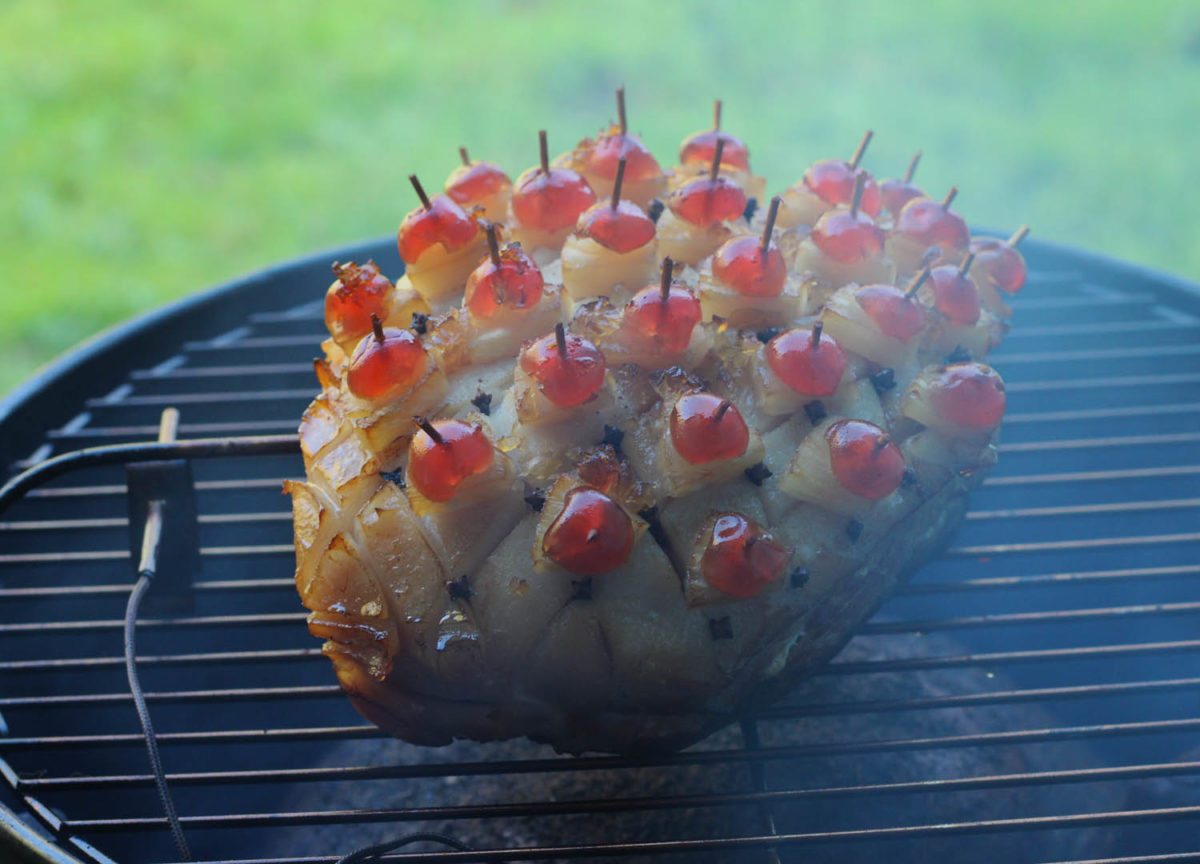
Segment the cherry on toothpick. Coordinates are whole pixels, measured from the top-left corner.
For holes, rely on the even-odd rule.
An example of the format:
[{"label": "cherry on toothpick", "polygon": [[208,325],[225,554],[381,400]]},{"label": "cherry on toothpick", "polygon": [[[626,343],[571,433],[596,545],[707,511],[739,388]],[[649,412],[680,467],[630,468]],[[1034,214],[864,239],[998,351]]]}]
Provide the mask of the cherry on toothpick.
[{"label": "cherry on toothpick", "polygon": [[693,134],[686,139],[680,148],[680,162],[686,165],[698,163],[709,163],[716,161],[713,154],[718,143],[724,144],[723,162],[733,169],[748,171],[748,151],[745,144],[734,136],[720,131],[722,110],[722,102],[718,99],[714,101],[713,126],[712,130]]},{"label": "cherry on toothpick", "polygon": [[1003,417],[1006,405],[1006,395],[1004,382],[994,370],[982,364],[968,362],[948,365],[942,368],[936,379],[932,382],[929,394],[930,403],[939,414],[953,424],[970,428],[989,429],[998,425]]},{"label": "cherry on toothpick", "polygon": [[614,184],[611,202],[607,207],[600,203],[590,207],[580,218],[576,231],[580,236],[589,237],[601,245],[621,254],[629,253],[646,245],[655,237],[656,231],[654,223],[639,206],[632,202],[621,201],[620,197],[625,169],[626,161],[623,157],[619,162]]},{"label": "cherry on toothpick", "polygon": [[592,399],[599,391],[604,382],[606,366],[604,356],[593,343],[579,336],[567,334],[562,323],[557,323],[554,332],[528,345],[521,354],[520,363],[522,370],[533,378],[547,399],[556,406],[566,408],[578,406]]},{"label": "cherry on toothpick", "polygon": [[1023,225],[1006,241],[985,237],[971,238],[970,251],[976,255],[975,270],[977,274],[981,273],[995,288],[1010,294],[1018,293],[1025,283],[1027,272],[1024,258],[1016,248],[1029,232],[1028,225]]},{"label": "cherry on toothpick", "polygon": [[521,225],[548,232],[557,231],[575,225],[580,215],[596,201],[595,195],[585,180],[573,170],[563,168],[551,169],[549,161],[548,143],[545,130],[539,130],[540,165],[523,173],[518,180],[511,199],[512,211]]},{"label": "cherry on toothpick", "polygon": [[464,304],[475,318],[489,318],[502,309],[517,311],[533,308],[543,297],[544,281],[540,270],[532,259],[523,252],[519,244],[511,244],[502,251],[499,247],[496,225],[488,224],[489,256],[468,276],[464,296]]},{"label": "cherry on toothpick", "polygon": [[749,442],[749,430],[739,410],[728,400],[711,393],[691,393],[683,396],[676,402],[669,419],[671,441],[676,451],[690,464],[704,464],[723,459],[738,458],[744,454]]},{"label": "cherry on toothpick", "polygon": [[959,267],[945,265],[933,268],[931,272],[930,283],[934,299],[934,307],[940,312],[953,324],[967,326],[975,324],[979,319],[981,303],[977,287],[972,279],[966,274],[975,257],[969,253]]},{"label": "cherry on toothpick", "polygon": [[829,449],[831,470],[846,489],[856,495],[875,500],[890,494],[900,486],[904,476],[905,464],[902,454],[884,430],[874,424],[859,420],[840,420],[830,426],[825,434]]},{"label": "cherry on toothpick", "polygon": [[956,212],[949,208],[958,193],[957,187],[952,187],[941,202],[928,198],[919,198],[911,201],[902,208],[896,220],[895,231],[927,247],[937,246],[943,249],[965,249],[969,244],[969,231],[966,224]]},{"label": "cherry on toothpick", "polygon": [[738,513],[720,513],[714,522],[711,539],[701,558],[700,568],[705,581],[725,594],[743,599],[755,596],[782,572],[790,557],[790,551],[762,530],[760,526]]},{"label": "cherry on toothpick", "polygon": [[371,316],[373,334],[360,341],[349,361],[347,372],[347,385],[351,392],[360,398],[377,401],[407,393],[421,378],[425,371],[427,360],[425,351],[419,340],[411,331],[383,327],[377,315]]},{"label": "cherry on toothpick", "polygon": [[881,199],[879,189],[874,180],[859,164],[873,135],[872,130],[867,130],[849,162],[833,159],[820,161],[807,168],[802,181],[809,190],[830,205],[847,204],[851,201],[858,176],[862,175],[866,177],[861,206],[872,218],[877,217],[881,207]]},{"label": "cherry on toothpick", "polygon": [[632,550],[634,539],[632,521],[624,509],[611,498],[595,488],[580,486],[567,493],[562,510],[547,530],[542,543],[542,550],[550,559],[574,574],[584,576],[596,576],[616,568],[627,560]]},{"label": "cherry on toothpick", "polygon": [[733,238],[722,245],[714,255],[712,263],[712,274],[723,283],[745,296],[760,297],[778,296],[782,291],[786,278],[786,267],[781,253],[777,246],[770,241],[781,200],[777,195],[772,200],[761,241],[749,234]]},{"label": "cherry on toothpick", "polygon": [[492,463],[494,456],[493,448],[481,426],[456,420],[440,420],[432,423],[424,417],[415,417],[414,422],[419,430],[412,438],[409,448],[409,459],[406,475],[408,479],[425,498],[439,503],[451,500],[464,480],[487,469]]},{"label": "cherry on toothpick", "polygon": [[325,322],[331,333],[338,339],[358,339],[371,331],[370,316],[383,314],[387,299],[393,289],[392,283],[381,273],[373,260],[361,266],[352,261],[345,264],[334,263],[333,270],[337,280],[327,291],[324,304]]},{"label": "cherry on toothpick", "polygon": [[452,252],[466,245],[476,238],[479,228],[475,221],[452,199],[442,194],[430,199],[414,173],[409,178],[421,202],[421,207],[409,212],[403,221],[397,235],[397,243],[400,256],[406,264],[414,264],[434,243],[441,243],[448,252]]},{"label": "cherry on toothpick", "polygon": [[[926,317],[925,308],[913,298],[911,293],[907,294],[894,286],[885,284],[866,285],[854,294],[860,306],[884,335],[902,342],[908,342],[924,328]],[[915,294],[915,289],[909,291]]]},{"label": "cherry on toothpick", "polygon": [[901,180],[886,180],[879,185],[884,208],[894,216],[898,215],[905,205],[910,201],[924,196],[924,192],[911,181],[922,155],[921,151],[917,151],[912,158],[904,175]]},{"label": "cherry on toothpick", "polygon": [[663,264],[660,286],[648,286],[637,293],[625,308],[623,319],[629,325],[624,329],[635,346],[658,351],[668,357],[684,351],[690,342],[693,330],[703,317],[699,301],[686,287],[672,281],[674,261],[666,257]]},{"label": "cherry on toothpick", "polygon": [[886,238],[885,234],[866,213],[859,210],[866,181],[865,174],[860,174],[856,180],[855,191],[849,210],[834,208],[826,211],[818,220],[812,231],[813,242],[826,256],[844,264],[852,264],[878,257],[882,254]]},{"label": "cherry on toothpick", "polygon": [[719,174],[724,148],[724,141],[718,140],[709,175],[693,180],[672,193],[667,203],[673,213],[688,222],[699,227],[707,228],[719,222],[738,219],[743,215],[747,202],[746,194],[734,181]]},{"label": "cherry on toothpick", "polygon": [[836,391],[845,372],[848,362],[845,352],[833,337],[823,333],[823,324],[818,321],[810,330],[794,329],[778,334],[769,341],[765,350],[768,365],[778,378],[792,390],[806,396],[819,397],[831,395]]}]

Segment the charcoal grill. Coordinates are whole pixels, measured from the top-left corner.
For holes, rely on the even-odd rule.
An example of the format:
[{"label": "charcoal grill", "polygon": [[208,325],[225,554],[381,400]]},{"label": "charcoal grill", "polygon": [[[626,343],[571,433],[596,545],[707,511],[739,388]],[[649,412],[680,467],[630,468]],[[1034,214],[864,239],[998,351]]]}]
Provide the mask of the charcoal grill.
[{"label": "charcoal grill", "polygon": [[[994,360],[1010,384],[1001,464],[979,492],[956,545],[886,604],[836,661],[792,698],[683,753],[642,760],[561,757],[528,742],[424,750],[384,739],[349,709],[308,631],[291,582],[290,515],[279,482],[303,469],[286,439],[258,448],[254,457],[193,453],[201,567],[190,612],[146,612],[139,621],[139,666],[170,786],[196,860],[231,862],[331,862],[362,845],[435,827],[445,838],[396,848],[394,860],[580,860],[775,861],[917,860],[1200,861],[1200,457],[1200,290],[1188,283],[1087,254],[1030,240],[1028,289],[1016,300],[1016,328]],[[0,519],[0,859],[132,864],[177,860],[121,664],[121,615],[134,578],[124,465],[92,461],[32,489]],[[180,439],[290,435],[315,388],[310,360],[322,335],[319,295],[331,260],[372,256],[392,274],[401,268],[390,239],[289,263],[168,308],[113,331],[58,362],[0,406],[0,458],[12,473],[77,448],[152,441],[165,406],[181,410]]]}]

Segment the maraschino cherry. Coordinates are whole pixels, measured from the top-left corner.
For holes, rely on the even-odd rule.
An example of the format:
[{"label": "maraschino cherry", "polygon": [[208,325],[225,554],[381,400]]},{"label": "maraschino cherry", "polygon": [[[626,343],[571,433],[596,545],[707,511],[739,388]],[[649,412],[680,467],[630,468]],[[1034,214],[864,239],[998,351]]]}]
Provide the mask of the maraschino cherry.
[{"label": "maraschino cherry", "polygon": [[763,234],[761,240],[751,235],[735,237],[723,244],[713,256],[712,267],[713,275],[721,282],[744,296],[755,297],[773,297],[781,294],[786,278],[786,268],[780,249],[771,239],[781,199],[776,195],[772,200]]},{"label": "maraschino cherry", "polygon": [[1025,261],[1017,247],[1029,232],[1028,226],[1022,225],[1007,241],[988,237],[973,237],[970,242],[970,251],[975,257],[974,267],[977,272],[981,272],[994,287],[1009,294],[1016,294],[1024,285],[1027,274]]},{"label": "maraschino cherry", "polygon": [[929,281],[934,301],[933,306],[953,324],[967,326],[975,324],[979,319],[981,304],[979,293],[973,279],[966,275],[974,260],[974,255],[969,253],[959,267],[944,265],[932,268]]},{"label": "maraschino cherry", "polygon": [[596,202],[595,194],[585,180],[576,172],[565,168],[550,168],[546,130],[539,130],[540,165],[525,172],[518,178],[511,202],[513,213],[523,226],[549,232],[557,231],[575,225],[581,213]]},{"label": "maraschino cherry", "polygon": [[453,498],[464,480],[487,469],[493,461],[493,448],[481,426],[456,420],[441,420],[432,422],[420,417],[414,419],[418,428],[410,443],[407,477],[424,497],[434,502],[444,502]]},{"label": "maraschino cherry", "polygon": [[737,458],[744,454],[749,443],[749,432],[741,413],[730,401],[712,393],[691,393],[683,396],[676,402],[669,419],[671,441],[676,451],[690,464],[703,464],[723,459]]},{"label": "maraschino cherry", "polygon": [[487,229],[489,256],[471,274],[467,281],[463,303],[476,318],[490,318],[501,310],[523,310],[534,307],[542,299],[544,282],[541,271],[533,260],[523,252],[519,244],[513,243],[500,250],[495,224],[489,223]]},{"label": "maraschino cherry", "polygon": [[562,510],[546,531],[542,545],[543,552],[552,560],[574,574],[584,576],[600,575],[621,565],[629,558],[634,540],[632,521],[624,509],[611,498],[595,488],[581,486],[567,493]]},{"label": "maraschino cherry", "polygon": [[897,216],[906,204],[913,199],[926,197],[925,192],[911,182],[922,155],[922,151],[917,151],[912,158],[902,179],[891,179],[883,181],[880,185],[881,198],[883,206],[893,217]]},{"label": "maraschino cherry", "polygon": [[560,322],[552,333],[528,345],[521,354],[520,363],[522,370],[536,381],[540,389],[551,403],[562,408],[576,407],[593,398],[603,385],[606,367],[604,356],[593,343],[581,337],[566,334],[564,326]]},{"label": "maraschino cherry", "polygon": [[874,132],[868,129],[850,161],[834,160],[823,160],[815,163],[806,170],[802,181],[808,189],[830,205],[847,204],[851,202],[858,176],[864,177],[864,188],[862,194],[861,207],[872,219],[879,215],[881,204],[880,191],[873,178],[859,164]]},{"label": "maraschino cherry", "polygon": [[373,333],[360,341],[348,363],[347,384],[351,392],[359,398],[378,401],[394,397],[407,392],[420,380],[425,371],[427,360],[425,349],[415,335],[408,329],[384,328],[378,316],[371,315]]},{"label": "maraschino cherry", "polygon": [[732,179],[719,175],[724,156],[725,140],[718,139],[712,156],[711,169],[709,175],[691,181],[673,192],[666,203],[675,215],[696,226],[706,228],[719,222],[741,218],[746,208],[747,200],[745,192]]},{"label": "maraschino cherry", "polygon": [[599,202],[588,209],[580,216],[576,231],[580,236],[589,237],[604,247],[621,254],[626,254],[644,246],[655,238],[655,224],[636,203],[621,200],[622,185],[626,168],[626,160],[623,156],[619,161],[611,199],[606,202]]},{"label": "maraschino cherry", "polygon": [[920,198],[911,201],[901,209],[896,221],[895,231],[926,247],[937,246],[943,249],[965,249],[969,242],[969,232],[965,221],[950,206],[959,191],[953,186],[941,202],[928,198]]},{"label": "maraschino cherry", "polygon": [[1006,405],[1006,395],[1004,382],[994,370],[983,364],[966,362],[947,365],[941,369],[932,383],[929,392],[930,403],[939,414],[954,425],[979,429],[990,429],[999,424],[1003,417]]},{"label": "maraschino cherry", "polygon": [[852,264],[878,257],[883,251],[886,238],[885,232],[860,208],[865,188],[866,174],[858,174],[849,210],[837,207],[826,211],[817,222],[812,231],[812,241],[827,257],[844,264]]},{"label": "maraschino cherry", "polygon": [[615,179],[619,162],[623,159],[627,161],[626,180],[631,183],[638,183],[659,177],[662,173],[661,166],[650,152],[638,138],[628,133],[624,87],[616,90],[618,113],[618,126],[599,136],[584,157],[583,170],[590,178],[611,181]]},{"label": "maraschino cherry", "polygon": [[623,316],[625,324],[623,331],[635,346],[650,349],[669,356],[683,352],[689,343],[695,326],[700,323],[702,315],[700,302],[682,283],[672,280],[674,262],[667,257],[663,263],[661,284],[648,286],[637,293],[626,306]]},{"label": "maraschino cherry", "polygon": [[684,165],[700,163],[712,163],[721,161],[715,154],[719,145],[724,147],[723,161],[725,165],[745,171],[749,171],[747,146],[740,139],[728,133],[720,131],[722,106],[721,100],[715,100],[713,126],[712,130],[695,133],[687,138],[680,147],[680,163]]},{"label": "maraschino cherry", "polygon": [[460,147],[459,151],[462,162],[461,166],[455,168],[446,181],[445,194],[464,207],[480,204],[490,197],[512,186],[512,181],[500,167],[490,162],[470,160],[466,147]]},{"label": "maraschino cherry", "polygon": [[701,573],[707,582],[725,594],[742,599],[756,595],[782,572],[790,558],[790,551],[761,529],[758,525],[739,513],[719,513],[714,523],[711,539],[702,555],[700,565]]},{"label": "maraschino cherry", "polygon": [[794,329],[778,334],[769,341],[765,351],[767,362],[772,371],[791,389],[803,395],[815,397],[832,395],[837,389],[847,366],[847,358],[845,352],[833,337],[823,333],[823,324],[818,321],[810,330]]},{"label": "maraschino cherry", "polygon": [[916,291],[929,275],[929,269],[925,268],[908,291],[902,291],[894,286],[886,284],[876,284],[864,286],[855,292],[855,297],[860,306],[884,335],[902,342],[908,342],[923,330],[926,319],[925,309],[915,298]]},{"label": "maraschino cherry", "polygon": [[860,420],[840,420],[830,425],[824,434],[829,447],[830,462],[833,473],[848,491],[865,498],[879,499],[896,490],[902,482],[905,470],[905,463],[900,451],[884,430],[872,423]]},{"label": "maraschino cherry", "polygon": [[475,239],[479,230],[477,223],[456,203],[444,194],[430,199],[415,175],[410,175],[410,180],[422,205],[407,214],[399,228],[397,240],[400,257],[407,264],[413,264],[435,243],[441,243],[447,252],[452,252],[468,244]]},{"label": "maraschino cherry", "polygon": [[342,264],[334,262],[333,271],[337,280],[327,291],[324,307],[325,321],[330,333],[338,340],[357,340],[372,332],[371,316],[385,317],[385,306],[393,288],[392,282],[381,274],[373,259],[361,266],[352,261]]}]

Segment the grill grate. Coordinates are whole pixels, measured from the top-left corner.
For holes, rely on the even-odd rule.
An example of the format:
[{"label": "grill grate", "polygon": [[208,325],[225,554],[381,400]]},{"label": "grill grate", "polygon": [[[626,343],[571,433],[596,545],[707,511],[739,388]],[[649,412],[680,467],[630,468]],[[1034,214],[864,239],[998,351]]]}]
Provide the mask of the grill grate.
[{"label": "grill grate", "polygon": [[[351,711],[306,629],[291,580],[291,524],[279,481],[302,470],[296,455],[194,460],[201,554],[194,612],[139,621],[139,666],[183,828],[198,859],[215,862],[333,861],[355,848],[414,831],[440,831],[484,851],[454,851],[435,845],[397,850],[394,860],[552,860],[809,861],[926,860],[934,855],[974,861],[1200,861],[1200,563],[1200,458],[1200,301],[1182,285],[1054,247],[1030,243],[1031,283],[1015,303],[1017,328],[994,360],[1009,383],[1010,409],[997,473],[978,491],[956,546],[895,595],[835,661],[790,698],[682,753],[634,761],[615,757],[563,758],[527,741],[426,750],[386,739]],[[0,801],[79,861],[128,863],[175,860],[166,820],[158,806],[120,656],[121,615],[132,581],[123,471],[116,465],[77,470],[31,492],[0,521],[0,768],[10,788]],[[80,413],[13,458],[13,471],[69,449],[150,440],[165,405],[181,409],[180,439],[290,433],[314,389],[309,361],[322,334],[319,303],[257,313],[243,296],[238,326],[215,336],[180,327],[107,395],[79,397]],[[315,264],[270,273],[298,295],[312,295]],[[362,250],[391,265],[383,245]]]}]

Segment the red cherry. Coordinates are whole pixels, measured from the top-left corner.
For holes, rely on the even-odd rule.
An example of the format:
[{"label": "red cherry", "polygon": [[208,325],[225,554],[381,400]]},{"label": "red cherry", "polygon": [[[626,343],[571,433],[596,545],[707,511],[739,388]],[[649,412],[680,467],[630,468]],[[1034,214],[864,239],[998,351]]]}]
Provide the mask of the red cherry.
[{"label": "red cherry", "polygon": [[566,494],[563,508],[546,532],[542,543],[543,552],[560,566],[577,575],[590,576],[600,575],[621,565],[627,560],[632,550],[634,539],[632,521],[626,512],[612,499],[596,489],[580,486]]},{"label": "red cherry", "polygon": [[555,333],[547,335],[528,345],[523,351],[520,358],[521,368],[538,382],[539,387],[550,402],[559,407],[568,408],[580,405],[594,397],[603,385],[606,367],[604,356],[594,344],[580,336],[567,335],[559,323]]},{"label": "red cherry", "polygon": [[883,207],[895,217],[909,201],[925,197],[925,192],[914,184],[900,180],[891,179],[883,181],[880,185],[881,196]]},{"label": "red cherry", "polygon": [[886,235],[862,209],[855,212],[837,207],[825,212],[818,220],[811,235],[814,242],[825,255],[841,263],[851,264],[877,257],[882,254]]},{"label": "red cherry", "polygon": [[681,283],[673,282],[670,286],[665,300],[660,286],[648,286],[637,293],[626,306],[622,320],[629,323],[624,332],[643,347],[653,349],[667,355],[675,355],[685,350],[690,341],[694,327],[701,322],[702,315],[701,306],[697,298]]},{"label": "red cherry", "polygon": [[615,179],[618,164],[623,157],[626,161],[625,182],[640,182],[659,177],[662,173],[661,166],[641,141],[635,136],[622,132],[618,126],[614,126],[597,138],[584,157],[584,169],[588,174],[610,181]]},{"label": "red cherry", "polygon": [[580,215],[596,201],[595,195],[585,180],[571,169],[557,168],[546,171],[536,167],[528,170],[519,177],[511,199],[513,213],[522,225],[544,231],[551,232],[575,225]]},{"label": "red cherry", "polygon": [[903,179],[889,179],[880,184],[883,205],[894,218],[909,201],[918,198],[925,197],[925,193],[911,181],[922,154],[919,150],[912,158]]},{"label": "red cherry", "polygon": [[996,372],[986,365],[975,363],[959,363],[943,367],[931,385],[930,401],[935,410],[951,422],[960,426],[982,429],[991,429],[1001,422],[1006,406],[1006,396],[1004,382]]},{"label": "red cherry", "polygon": [[707,582],[725,594],[742,599],[756,595],[782,572],[790,557],[790,551],[767,534],[755,523],[738,513],[720,513],[714,523],[711,539],[701,558],[701,572]]},{"label": "red cherry", "polygon": [[445,194],[461,205],[468,206],[478,203],[512,185],[511,180],[505,172],[495,164],[482,161],[476,161],[455,168],[446,181]]},{"label": "red cherry", "polygon": [[819,322],[813,329],[792,329],[779,334],[770,340],[766,348],[766,359],[771,370],[791,389],[803,395],[816,397],[831,395],[836,391],[847,367],[846,354],[839,344],[830,336],[821,332],[821,326]]},{"label": "red cherry", "polygon": [[848,491],[866,498],[879,499],[896,490],[902,481],[906,465],[900,451],[881,428],[869,422],[858,420],[841,420],[832,424],[825,433],[829,449],[831,467],[836,477]]},{"label": "red cherry", "polygon": [[456,203],[444,195],[438,195],[431,199],[428,207],[420,206],[406,215],[398,231],[397,240],[400,257],[407,264],[413,264],[430,248],[436,243],[441,243],[448,252],[452,252],[472,242],[477,236],[479,228],[475,221]]},{"label": "red cherry", "polygon": [[727,133],[716,130],[695,133],[684,140],[680,150],[680,162],[685,165],[698,163],[709,164],[713,161],[718,140],[723,141],[722,165],[745,171],[749,170],[747,146],[740,139]]},{"label": "red cherry", "polygon": [[382,327],[375,318],[375,331],[359,342],[349,362],[347,374],[347,384],[352,393],[360,398],[379,401],[407,393],[424,374],[427,360],[425,349],[411,331]]},{"label": "red cherry", "polygon": [[542,299],[544,282],[542,274],[534,261],[523,252],[519,244],[513,243],[498,253],[499,265],[489,256],[470,275],[466,284],[464,303],[473,315],[479,318],[489,318],[502,308],[512,310],[527,309],[536,305]]},{"label": "red cherry", "polygon": [[[744,214],[747,204],[747,198],[743,190],[731,179],[721,176],[714,178],[706,177],[698,178],[675,190],[668,198],[667,205],[679,218],[705,229],[718,222],[739,219]],[[726,151],[722,155],[722,164],[727,164]]]},{"label": "red cherry", "polygon": [[803,176],[803,182],[808,189],[830,205],[844,204],[849,205],[853,199],[856,182],[860,174],[865,178],[860,208],[873,218],[878,216],[881,208],[881,197],[879,189],[872,176],[863,168],[852,167],[850,163],[843,160],[824,160],[816,163],[808,168]]},{"label": "red cherry", "polygon": [[693,393],[681,397],[674,406],[669,421],[671,440],[677,452],[690,464],[703,464],[722,459],[737,458],[744,454],[749,442],[749,432],[742,415],[730,401],[711,393]]},{"label": "red cherry", "polygon": [[971,238],[969,249],[975,256],[975,271],[984,273],[996,288],[1010,294],[1018,293],[1025,283],[1027,274],[1026,265],[1022,254],[1007,242],[995,238],[983,237]]},{"label": "red cherry", "polygon": [[786,265],[778,248],[773,242],[769,244],[765,257],[761,251],[760,238],[750,235],[744,235],[731,239],[722,245],[712,259],[712,274],[723,283],[743,295],[754,297],[777,297],[782,291],[786,277]]},{"label": "red cherry", "polygon": [[410,442],[407,476],[424,497],[432,501],[443,502],[453,498],[463,480],[488,468],[493,460],[493,447],[481,427],[456,420],[440,420],[430,424],[425,420]]},{"label": "red cherry", "polygon": [[928,283],[934,295],[934,306],[954,324],[963,325],[972,325],[978,321],[981,307],[981,302],[977,288],[973,280],[962,273],[962,268],[951,265],[943,265],[932,269]]},{"label": "red cherry", "polygon": [[325,299],[325,321],[330,333],[339,338],[359,339],[372,331],[371,316],[384,317],[384,305],[393,288],[392,283],[380,273],[376,264],[371,260],[361,267],[352,261],[345,264],[334,264],[333,270],[338,279],[328,290]]},{"label": "red cherry", "polygon": [[620,201],[615,209],[608,200],[593,205],[580,216],[576,230],[580,236],[589,237],[610,250],[624,255],[645,245],[655,238],[655,224],[637,204],[629,201]]},{"label": "red cherry", "polygon": [[925,324],[926,314],[923,306],[904,292],[891,285],[878,284],[866,286],[857,290],[855,296],[860,306],[875,323],[883,334],[902,342],[908,342],[922,330]]},{"label": "red cherry", "polygon": [[969,231],[963,219],[945,203],[928,198],[920,198],[911,201],[901,209],[894,230],[925,246],[938,246],[943,249],[965,249],[969,242]]}]

